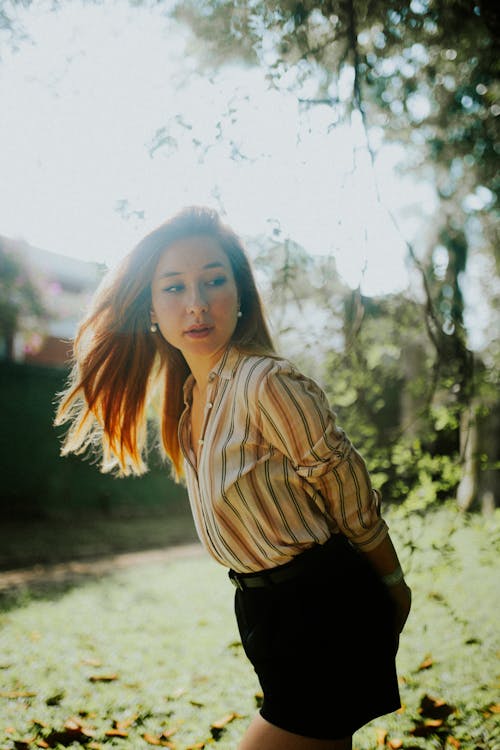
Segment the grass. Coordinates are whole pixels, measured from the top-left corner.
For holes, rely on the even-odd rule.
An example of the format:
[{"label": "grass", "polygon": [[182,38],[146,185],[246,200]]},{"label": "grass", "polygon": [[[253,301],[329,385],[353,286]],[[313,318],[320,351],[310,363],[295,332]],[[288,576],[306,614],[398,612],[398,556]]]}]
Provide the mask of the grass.
[{"label": "grass", "polygon": [[82,560],[131,551],[150,549],[195,541],[197,537],[190,512],[187,508],[181,512],[151,514],[147,516],[107,515],[88,513],[72,519],[57,518],[39,519],[27,522],[19,520],[2,521],[2,543],[0,549],[0,571],[10,569],[77,559]]},{"label": "grass", "polygon": [[[10,594],[0,618],[0,749],[32,747],[146,748],[156,744],[183,750],[194,747],[234,750],[258,704],[259,685],[241,650],[232,608],[232,588],[223,569],[206,556],[167,563],[150,563],[62,589],[22,590]],[[360,750],[384,747],[500,750],[498,727],[498,561],[499,519],[461,515],[450,505],[423,514],[398,511],[388,515],[392,534],[402,558],[414,596],[414,606],[401,642],[398,659],[403,711],[372,721],[355,735],[354,746]]]}]

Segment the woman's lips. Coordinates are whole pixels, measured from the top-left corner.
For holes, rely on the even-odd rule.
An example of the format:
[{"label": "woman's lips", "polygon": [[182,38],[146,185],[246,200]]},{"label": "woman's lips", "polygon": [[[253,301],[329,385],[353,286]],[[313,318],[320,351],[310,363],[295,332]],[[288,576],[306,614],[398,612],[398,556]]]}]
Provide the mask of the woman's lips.
[{"label": "woman's lips", "polygon": [[194,328],[188,329],[185,333],[186,336],[197,339],[203,338],[209,335],[213,327],[206,325],[208,326],[202,326]]}]

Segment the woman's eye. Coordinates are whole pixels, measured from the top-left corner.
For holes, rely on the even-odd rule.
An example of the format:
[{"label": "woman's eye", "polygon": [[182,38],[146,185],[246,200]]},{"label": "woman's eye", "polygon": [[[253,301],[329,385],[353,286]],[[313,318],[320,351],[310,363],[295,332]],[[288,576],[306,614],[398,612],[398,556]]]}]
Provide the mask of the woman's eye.
[{"label": "woman's eye", "polygon": [[225,276],[219,276],[207,282],[207,285],[210,286],[215,287],[223,285],[226,281],[227,280]]},{"label": "woman's eye", "polygon": [[183,285],[179,284],[174,284],[176,285],[172,285],[165,287],[164,287],[162,291],[169,293],[175,293],[183,290]]}]

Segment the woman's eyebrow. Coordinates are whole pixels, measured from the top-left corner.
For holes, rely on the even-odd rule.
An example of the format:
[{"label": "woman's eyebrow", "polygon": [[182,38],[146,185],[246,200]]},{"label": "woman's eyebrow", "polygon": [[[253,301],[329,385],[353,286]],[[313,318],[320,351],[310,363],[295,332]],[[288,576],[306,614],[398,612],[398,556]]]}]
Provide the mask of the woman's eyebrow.
[{"label": "woman's eyebrow", "polygon": [[[202,270],[206,270],[214,268],[225,268],[223,263],[217,261],[217,262],[208,263],[202,267]],[[169,277],[182,275],[183,272],[177,271],[165,271],[160,274],[160,278],[164,278]]]}]

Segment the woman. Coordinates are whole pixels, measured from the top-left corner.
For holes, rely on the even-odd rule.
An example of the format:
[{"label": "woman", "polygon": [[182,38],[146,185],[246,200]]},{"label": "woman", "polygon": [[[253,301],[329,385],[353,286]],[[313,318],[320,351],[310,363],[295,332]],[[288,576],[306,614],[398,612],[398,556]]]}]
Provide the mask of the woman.
[{"label": "woman", "polygon": [[102,471],[142,474],[146,469],[147,423],[156,417],[160,444],[178,479],[185,478],[197,531],[208,552],[225,567],[235,587],[235,609],[242,643],[263,688],[263,704],[243,738],[238,750],[348,750],[353,732],[367,722],[400,707],[395,662],[399,634],[409,613],[411,598],[364,462],[339,426],[320,387],[275,353],[251,270],[240,240],[210,209],[188,208],[147,235],[96,293],[94,304],[79,330],[74,345],[74,366],[67,390],[61,395],[55,423],[71,422],[62,453],[102,450]]}]

